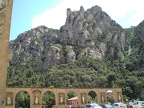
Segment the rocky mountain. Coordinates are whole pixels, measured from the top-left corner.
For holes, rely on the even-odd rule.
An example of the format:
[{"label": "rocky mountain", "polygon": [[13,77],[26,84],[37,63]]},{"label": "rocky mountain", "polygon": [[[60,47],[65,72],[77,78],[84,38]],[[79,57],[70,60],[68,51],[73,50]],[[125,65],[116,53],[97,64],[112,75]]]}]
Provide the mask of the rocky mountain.
[{"label": "rocky mountain", "polygon": [[29,86],[48,87],[74,87],[79,88],[108,87],[121,87],[123,91],[123,98],[126,99],[136,100],[137,99],[144,100],[144,79],[143,81],[144,73],[144,20],[138,26],[124,29],[118,24],[105,12],[100,7],[96,5],[86,10],[81,6],[78,11],[72,11],[68,7],[67,12],[66,23],[57,30],[43,26],[40,26],[20,34],[16,39],[10,42],[10,47],[12,55],[8,70],[7,81],[7,86],[21,86],[25,87]]},{"label": "rocky mountain", "polygon": [[57,39],[59,31],[57,30],[51,29],[44,26],[40,26],[36,28],[35,28],[20,34],[16,40],[10,42],[10,49],[12,50],[13,56],[11,61],[9,62],[12,64],[16,64],[21,62],[24,63],[28,61],[36,58],[37,59],[41,61],[41,60],[43,61],[45,55],[44,54],[48,49],[51,45],[55,43]]},{"label": "rocky mountain", "polygon": [[67,12],[67,17],[64,25],[62,26],[61,26],[60,30],[51,29],[44,26],[40,26],[20,34],[17,38],[17,39],[10,42],[10,49],[12,50],[13,56],[11,62],[10,60],[10,64],[25,63],[30,60],[35,59],[38,61],[37,68],[39,70],[47,69],[52,67],[56,67],[57,65],[71,62],[83,57],[86,56],[90,57],[94,59],[98,59],[102,60],[106,58],[110,59],[114,59],[123,60],[124,58],[124,54],[123,56],[125,44],[125,33],[121,26],[117,24],[114,20],[112,20],[108,14],[103,11],[100,7],[96,5],[86,10],[81,6],[79,11],[72,11],[68,7]]}]

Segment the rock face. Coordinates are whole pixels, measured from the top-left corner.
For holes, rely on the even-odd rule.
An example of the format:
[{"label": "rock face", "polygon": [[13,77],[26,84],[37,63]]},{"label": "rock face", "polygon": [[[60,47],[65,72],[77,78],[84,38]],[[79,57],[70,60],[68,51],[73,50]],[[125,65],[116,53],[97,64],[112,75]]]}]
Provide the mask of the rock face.
[{"label": "rock face", "polygon": [[[86,50],[89,49],[91,52],[86,54],[91,56],[89,57],[93,57],[96,59],[101,59],[107,55],[109,54],[109,55],[114,56],[119,58],[123,57],[119,55],[124,51],[125,39],[125,35],[121,27],[112,20],[111,19],[99,6],[95,6],[85,11],[83,7],[81,5],[80,10],[81,11],[77,11],[71,12],[71,10],[69,9],[67,9],[67,16],[65,24],[60,29],[60,33],[58,39],[59,37],[60,42],[61,42],[72,45],[76,45],[82,47]],[[115,52],[117,48],[118,52],[118,54],[116,54]],[[109,53],[107,54],[106,55],[106,51],[109,51]],[[114,47],[109,47],[111,45]]]},{"label": "rock face", "polygon": [[39,71],[40,70],[49,68],[54,67],[62,63],[66,63],[74,61],[82,57],[86,56],[90,57],[94,59],[104,59],[106,58],[123,59],[123,54],[125,43],[125,33],[124,33],[122,28],[114,21],[98,6],[94,6],[91,8],[85,11],[84,7],[81,6],[79,11],[73,11],[72,12],[70,8],[67,9],[67,17],[64,25],[58,30],[51,29],[44,26],[40,26],[36,28],[30,30],[19,35],[17,39],[13,41],[10,42],[10,48],[12,51],[13,55],[12,59],[10,63],[12,64],[21,63],[19,62],[24,63],[30,60],[36,59],[38,63],[37,67]]},{"label": "rock face", "polygon": [[[56,47],[52,47],[51,45],[55,43],[57,39],[58,33],[60,31],[52,29],[51,29],[44,26],[39,26],[39,27],[32,29],[21,34],[20,34],[16,40],[10,42],[10,49],[12,50],[13,56],[11,61],[9,62],[12,64],[20,63],[24,63],[30,60],[37,59],[37,61],[41,61],[45,62],[43,63],[44,67],[46,63],[49,63],[47,66],[48,67],[52,66],[52,62],[51,64],[50,61],[51,60],[47,61],[47,59],[50,59],[56,60],[58,58],[56,57],[55,56],[55,49],[59,49]],[[42,63],[38,64],[41,65],[41,64]],[[55,63],[54,61],[53,64]]]}]

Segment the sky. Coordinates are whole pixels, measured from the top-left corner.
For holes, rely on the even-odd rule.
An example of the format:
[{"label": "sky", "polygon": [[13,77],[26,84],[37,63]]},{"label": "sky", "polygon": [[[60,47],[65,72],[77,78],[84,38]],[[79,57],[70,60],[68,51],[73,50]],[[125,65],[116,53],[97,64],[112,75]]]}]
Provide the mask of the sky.
[{"label": "sky", "polygon": [[63,25],[65,24],[66,16],[66,10],[67,8],[71,8],[72,11],[78,11],[80,8],[80,6],[83,6],[85,10],[92,7],[93,6],[97,5],[101,7],[103,11],[104,11],[114,20],[124,28],[128,28],[132,26],[136,26],[141,22],[144,20],[144,16],[143,12],[144,8],[143,3],[144,5],[144,0],[14,0],[12,14],[11,25],[10,36],[10,40],[13,40],[17,38],[19,34],[29,30],[38,26],[44,25],[48,27],[49,28],[58,29]]}]

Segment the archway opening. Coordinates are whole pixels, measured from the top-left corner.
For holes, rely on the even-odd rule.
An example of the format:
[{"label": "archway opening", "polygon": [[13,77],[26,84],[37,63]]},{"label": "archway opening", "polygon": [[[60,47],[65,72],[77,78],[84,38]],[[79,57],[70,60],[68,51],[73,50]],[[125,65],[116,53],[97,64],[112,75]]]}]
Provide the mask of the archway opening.
[{"label": "archway opening", "polygon": [[113,91],[112,90],[108,90],[107,93],[107,103],[113,104],[115,100],[114,99]]},{"label": "archway opening", "polygon": [[67,98],[67,105],[73,107],[79,106],[78,105],[78,98],[77,93],[73,92],[75,91],[70,91],[69,93],[68,91]]},{"label": "archway opening", "polygon": [[44,108],[52,108],[55,104],[55,96],[53,92],[49,91],[48,91],[44,93],[42,97],[42,103]]},{"label": "archway opening", "polygon": [[94,91],[90,91],[88,94],[88,103],[95,102],[97,103],[97,95]]},{"label": "archway opening", "polygon": [[19,91],[21,92],[18,92],[15,98],[15,108],[30,108],[30,96],[28,92],[24,91]]}]

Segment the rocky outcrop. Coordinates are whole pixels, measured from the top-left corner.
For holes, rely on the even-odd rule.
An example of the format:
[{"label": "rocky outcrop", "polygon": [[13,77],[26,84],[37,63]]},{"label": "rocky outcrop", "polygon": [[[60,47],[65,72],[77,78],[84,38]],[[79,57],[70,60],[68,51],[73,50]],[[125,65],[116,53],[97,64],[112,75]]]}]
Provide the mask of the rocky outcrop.
[{"label": "rocky outcrop", "polygon": [[58,35],[58,31],[56,30],[50,29],[44,26],[40,26],[38,27],[33,29],[20,34],[16,40],[10,42],[10,49],[12,49],[13,56],[11,61],[10,62],[11,64],[15,64],[21,62],[25,62],[31,59],[38,58],[40,58],[46,46],[48,46],[53,43],[55,43],[56,39]]},{"label": "rocky outcrop", "polygon": [[122,28],[114,21],[98,6],[93,6],[92,8],[85,10],[83,6],[81,6],[79,11],[72,11],[69,7],[67,10],[67,17],[64,25],[58,30],[53,29],[42,26],[32,29],[21,34],[20,34],[16,40],[10,42],[10,49],[12,50],[13,56],[11,61],[9,62],[12,64],[20,63],[24,63],[30,60],[34,60],[34,59],[38,62],[37,65],[37,69],[40,70],[49,68],[54,67],[62,63],[66,63],[74,61],[85,56],[92,57],[90,58],[96,59],[100,59],[100,60],[104,59],[108,57],[116,59],[121,59],[123,58],[123,54],[125,43],[125,35]]},{"label": "rocky outcrop", "polygon": [[[110,49],[112,50],[112,51],[108,52],[111,53],[108,55],[114,56],[113,50],[115,52],[116,47],[119,47],[119,52],[121,52],[121,54],[124,50],[125,42],[125,35],[122,28],[114,21],[98,6],[94,6],[91,8],[85,11],[83,7],[81,5],[80,10],[81,11],[75,11],[73,12],[69,9],[67,9],[67,16],[65,24],[60,29],[60,33],[58,39],[59,37],[60,42],[61,42],[72,45],[77,45],[86,49],[90,47],[92,47],[94,48],[91,48],[91,52],[93,52],[90,57],[92,57],[100,59],[106,56],[106,51]],[[112,49],[108,47],[109,45],[110,44],[113,46]],[[103,45],[105,50],[103,50],[103,47],[98,47],[101,45]],[[117,56],[118,56],[121,58],[118,53]]]},{"label": "rocky outcrop", "polygon": [[60,57],[60,53],[61,49],[60,46],[52,45],[50,46],[44,50],[42,55],[41,56],[41,61],[39,61],[38,66],[38,70],[47,69],[48,68],[57,66],[59,63]]}]

